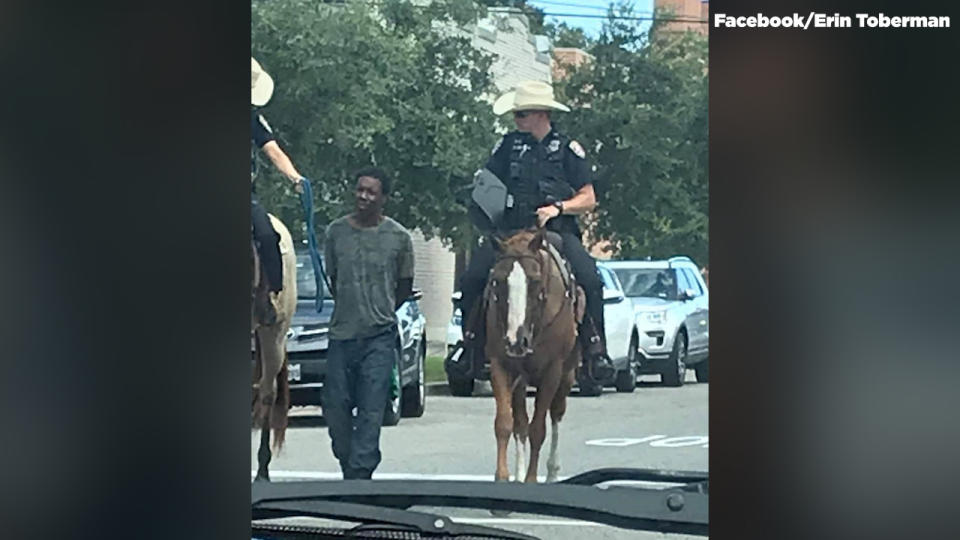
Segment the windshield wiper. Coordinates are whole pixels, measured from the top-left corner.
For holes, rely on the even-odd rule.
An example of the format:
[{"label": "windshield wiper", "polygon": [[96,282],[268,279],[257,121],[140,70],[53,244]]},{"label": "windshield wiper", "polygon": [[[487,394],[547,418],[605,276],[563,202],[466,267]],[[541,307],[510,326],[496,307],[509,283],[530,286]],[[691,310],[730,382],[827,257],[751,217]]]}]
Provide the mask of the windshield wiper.
[{"label": "windshield wiper", "polygon": [[[539,540],[535,537],[502,529],[466,524],[455,523],[448,517],[432,514],[366,504],[320,500],[311,497],[300,499],[255,503],[253,509],[253,520],[298,516],[324,518],[355,522],[381,524],[399,526],[398,530],[410,530],[418,532],[425,536],[451,537],[466,536],[513,540]],[[271,531],[282,532],[285,527],[272,524],[253,524],[253,531],[269,539]],[[293,529],[306,527],[287,527]],[[356,531],[363,530],[355,527]]]},{"label": "windshield wiper", "polygon": [[[543,484],[418,480],[369,480],[289,482],[254,485],[252,489],[254,516],[260,515],[259,509],[269,509],[273,517],[303,515],[301,504],[306,501],[352,503],[366,505],[373,514],[366,517],[372,521],[379,516],[378,512],[421,506],[474,508],[553,516],[599,523],[628,529],[707,536],[708,532],[708,477],[706,473],[636,469],[600,469],[575,476],[558,483]],[[617,481],[659,482],[677,484],[669,488],[657,488],[610,486],[600,490],[597,485]],[[388,520],[387,514],[382,514],[383,521]]]}]

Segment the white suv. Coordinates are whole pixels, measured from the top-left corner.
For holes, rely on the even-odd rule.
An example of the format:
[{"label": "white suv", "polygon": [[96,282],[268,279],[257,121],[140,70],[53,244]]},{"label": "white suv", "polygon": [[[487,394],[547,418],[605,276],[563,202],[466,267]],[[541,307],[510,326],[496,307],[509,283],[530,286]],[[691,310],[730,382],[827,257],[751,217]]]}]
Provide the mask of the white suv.
[{"label": "white suv", "polygon": [[707,287],[697,266],[687,257],[674,257],[668,260],[650,261],[605,261],[604,265],[614,271],[622,285],[625,294],[633,304],[636,330],[631,339],[630,351],[635,354],[640,374],[660,374],[665,385],[682,386],[688,368],[694,368],[698,382],[708,382],[709,330],[709,297]]}]

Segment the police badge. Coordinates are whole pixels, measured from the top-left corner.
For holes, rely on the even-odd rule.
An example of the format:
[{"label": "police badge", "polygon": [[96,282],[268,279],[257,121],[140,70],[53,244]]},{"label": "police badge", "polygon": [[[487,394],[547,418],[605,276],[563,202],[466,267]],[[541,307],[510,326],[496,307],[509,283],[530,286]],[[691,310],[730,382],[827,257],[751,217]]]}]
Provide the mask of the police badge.
[{"label": "police badge", "polygon": [[570,150],[572,150],[576,155],[582,159],[585,158],[585,152],[581,145],[576,141],[572,140],[569,145]]},{"label": "police badge", "polygon": [[558,139],[553,139],[548,146],[548,151],[551,153],[557,152],[559,150],[560,144],[560,140]]}]

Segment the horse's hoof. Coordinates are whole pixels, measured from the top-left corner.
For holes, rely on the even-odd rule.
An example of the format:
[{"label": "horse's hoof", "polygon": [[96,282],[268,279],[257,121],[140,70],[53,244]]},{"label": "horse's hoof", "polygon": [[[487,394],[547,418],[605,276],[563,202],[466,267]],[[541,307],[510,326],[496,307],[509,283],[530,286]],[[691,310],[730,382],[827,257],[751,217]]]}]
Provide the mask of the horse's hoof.
[{"label": "horse's hoof", "polygon": [[254,482],[270,482],[270,479],[268,475],[257,474],[254,480]]}]

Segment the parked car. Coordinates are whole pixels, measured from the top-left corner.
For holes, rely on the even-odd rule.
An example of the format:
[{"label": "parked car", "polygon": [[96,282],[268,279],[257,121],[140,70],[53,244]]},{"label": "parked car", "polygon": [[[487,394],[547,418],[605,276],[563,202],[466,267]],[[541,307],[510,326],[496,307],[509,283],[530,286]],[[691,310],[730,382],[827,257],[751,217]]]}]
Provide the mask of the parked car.
[{"label": "parked car", "polygon": [[[604,315],[606,324],[605,329],[608,353],[613,361],[616,371],[615,375],[608,380],[599,382],[580,376],[578,371],[577,384],[581,395],[590,396],[600,395],[605,386],[611,386],[622,392],[631,392],[636,388],[637,364],[630,362],[629,344],[634,326],[633,308],[631,302],[627,300],[616,274],[601,264],[597,267],[603,286]],[[473,391],[475,380],[489,380],[489,369],[473,369],[474,377],[465,377],[461,374],[466,370],[453,367],[449,363],[461,361],[461,355],[454,354],[462,339],[463,315],[460,308],[461,292],[453,292],[452,300],[454,308],[447,332],[447,342],[448,355],[445,364],[450,391],[453,396],[470,396]]]},{"label": "parked car", "polygon": [[610,261],[603,263],[616,273],[635,311],[636,331],[631,338],[630,350],[638,361],[640,374],[660,374],[665,385],[680,386],[684,383],[687,368],[693,368],[698,382],[709,382],[709,292],[698,267],[687,257],[674,257],[667,260],[647,261]]},{"label": "parked car", "polygon": [[[329,322],[334,309],[334,302],[324,284],[323,310],[318,314],[316,308],[316,285],[312,264],[306,251],[297,251],[297,279],[298,295],[297,306],[287,338],[288,379],[290,383],[291,406],[321,405],[320,398],[325,376],[327,359]],[[422,296],[422,292],[414,291],[413,295],[403,303],[397,311],[399,337],[397,345],[397,365],[391,398],[388,402],[384,418],[384,425],[396,425],[402,417],[421,417],[425,408],[425,395],[424,368],[426,353],[426,320],[417,302]]]}]

